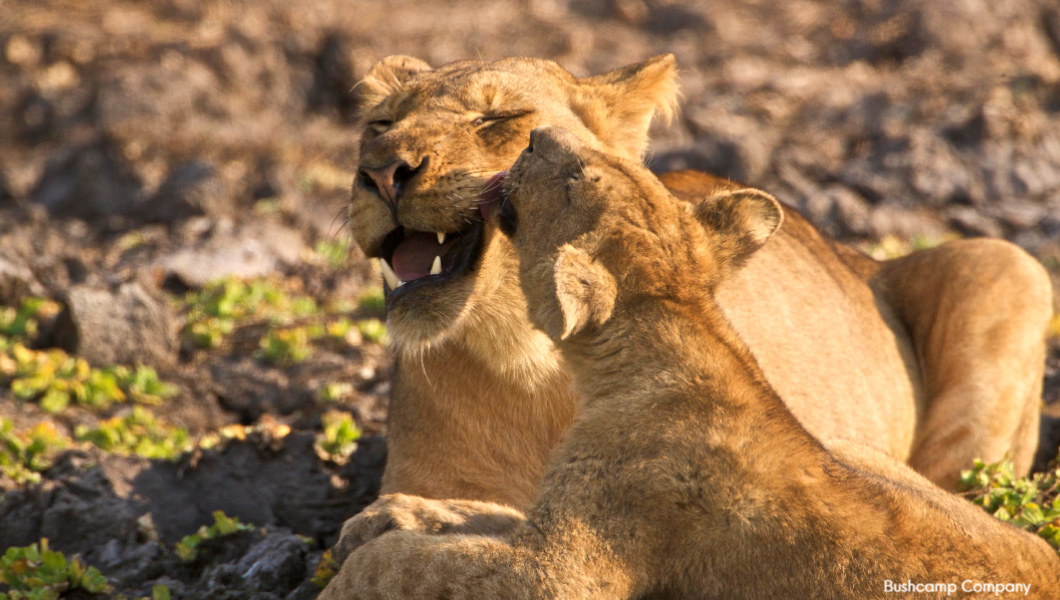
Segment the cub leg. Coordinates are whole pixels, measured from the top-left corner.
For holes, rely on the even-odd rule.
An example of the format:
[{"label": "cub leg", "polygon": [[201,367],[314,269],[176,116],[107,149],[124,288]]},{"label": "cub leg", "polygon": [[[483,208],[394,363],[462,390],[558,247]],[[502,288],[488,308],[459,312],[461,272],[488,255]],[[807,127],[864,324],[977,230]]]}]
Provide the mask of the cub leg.
[{"label": "cub leg", "polygon": [[922,369],[925,396],[909,465],[945,489],[955,490],[961,469],[969,467],[975,458],[996,462],[1009,452],[1019,474],[1028,472],[1036,449],[1045,353],[1045,331],[1052,312],[1052,288],[1047,272],[1037,261],[1016,246],[1002,240],[976,239],[955,241],[885,263],[872,282],[894,308],[909,331]]},{"label": "cub leg", "polygon": [[494,503],[464,500],[437,500],[403,494],[390,494],[382,496],[361,512],[345,522],[338,541],[332,551],[337,564],[341,565],[352,552],[369,541],[391,530],[402,530],[433,534],[457,533],[462,534],[497,535],[510,531],[526,520],[522,513],[512,508]]}]

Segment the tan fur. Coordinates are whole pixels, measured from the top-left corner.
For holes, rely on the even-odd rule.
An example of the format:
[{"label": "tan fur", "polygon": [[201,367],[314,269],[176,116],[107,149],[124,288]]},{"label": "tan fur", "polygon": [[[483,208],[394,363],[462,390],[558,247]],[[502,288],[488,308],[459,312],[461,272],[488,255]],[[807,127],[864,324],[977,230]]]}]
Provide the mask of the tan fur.
[{"label": "tan fur", "polygon": [[[520,259],[520,279],[534,326],[548,332],[570,367],[582,404],[575,422],[547,469],[539,496],[523,518],[507,509],[484,504],[457,506],[399,496],[385,498],[390,514],[415,513],[414,526],[439,518],[435,535],[410,530],[388,532],[352,554],[321,599],[620,598],[945,598],[946,593],[887,592],[885,581],[955,585],[955,597],[969,597],[961,587],[976,583],[1029,584],[1027,598],[1060,598],[1060,559],[1046,543],[945,492],[883,453],[840,441],[830,452],[802,427],[779,398],[713,296],[723,280],[762,244],[761,232],[774,230],[781,219],[780,205],[758,190],[741,191],[742,202],[719,202],[711,216],[673,198],[645,169],[630,161],[593,151],[562,129],[535,130],[531,145],[509,174],[510,201],[518,218],[512,238]],[[491,535],[466,535],[468,518],[488,520]]]},{"label": "tan fur", "polygon": [[[784,226],[716,291],[718,302],[792,412],[818,439],[861,442],[913,465],[943,487],[953,487],[959,469],[976,457],[997,461],[1009,449],[1020,472],[1028,469],[1035,445],[1045,328],[1051,309],[1046,272],[1022,251],[1002,241],[958,242],[893,262],[879,263],[824,237],[796,212],[784,208]],[[548,337],[531,327],[516,275],[517,262],[509,241],[492,227],[485,228],[484,256],[474,272],[439,289],[418,291],[389,306],[388,325],[398,357],[388,423],[389,455],[382,492],[492,501],[525,508],[535,496],[550,453],[568,429],[576,407],[569,376]],[[672,115],[676,97],[674,57],[666,56],[595,77],[577,79],[550,61],[523,58],[461,62],[434,69],[415,59],[391,56],[372,69],[361,86],[367,97],[360,166],[378,168],[401,158],[426,167],[410,181],[393,213],[374,191],[355,183],[350,210],[352,234],[369,255],[397,225],[424,231],[460,231],[475,215],[479,192],[490,175],[507,167],[524,147],[530,130],[541,125],[561,125],[591,147],[634,160],[643,155],[651,114]],[[684,172],[662,175],[662,182],[681,199],[697,205],[740,187],[702,173]],[[473,125],[480,115],[526,113],[485,129]]]}]

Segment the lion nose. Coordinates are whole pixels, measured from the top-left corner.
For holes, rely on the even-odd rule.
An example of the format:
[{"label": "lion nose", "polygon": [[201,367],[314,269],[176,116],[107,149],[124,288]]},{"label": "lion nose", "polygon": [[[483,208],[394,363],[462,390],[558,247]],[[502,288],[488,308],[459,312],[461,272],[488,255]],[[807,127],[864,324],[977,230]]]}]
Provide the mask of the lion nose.
[{"label": "lion nose", "polygon": [[532,129],[530,136],[530,145],[526,150],[533,152],[537,151],[549,158],[560,159],[563,155],[577,152],[585,144],[570,131],[558,126],[545,126]]},{"label": "lion nose", "polygon": [[421,161],[416,167],[411,167],[404,159],[399,159],[385,167],[361,167],[360,174],[362,181],[369,187],[375,188],[383,199],[395,209],[398,202],[409,181],[423,168],[426,160]]}]

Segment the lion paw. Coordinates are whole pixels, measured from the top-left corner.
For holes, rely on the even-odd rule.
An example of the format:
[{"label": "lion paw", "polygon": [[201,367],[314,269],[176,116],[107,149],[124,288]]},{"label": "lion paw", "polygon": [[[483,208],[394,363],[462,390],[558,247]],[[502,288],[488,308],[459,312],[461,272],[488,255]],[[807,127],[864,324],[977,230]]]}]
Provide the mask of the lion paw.
[{"label": "lion paw", "polygon": [[398,530],[429,534],[457,533],[462,534],[497,535],[510,530],[525,519],[523,514],[507,506],[485,502],[461,500],[437,500],[402,494],[390,494],[384,496],[344,523],[339,540],[332,550],[336,563],[341,565],[352,552],[368,542],[391,530]]}]

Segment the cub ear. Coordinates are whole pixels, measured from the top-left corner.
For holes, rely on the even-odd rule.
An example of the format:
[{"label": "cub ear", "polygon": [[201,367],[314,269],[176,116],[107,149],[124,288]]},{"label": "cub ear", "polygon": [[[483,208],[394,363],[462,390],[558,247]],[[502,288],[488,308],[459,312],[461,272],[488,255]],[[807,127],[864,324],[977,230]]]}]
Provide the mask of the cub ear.
[{"label": "cub ear", "polygon": [[616,282],[611,274],[598,262],[593,259],[585,252],[568,245],[563,245],[555,262],[553,272],[556,296],[559,304],[561,322],[549,324],[548,334],[553,338],[566,339],[580,331],[588,325],[601,325],[609,319],[613,311],[617,292]]},{"label": "cub ear", "polygon": [[587,127],[611,152],[633,160],[640,160],[647,148],[649,126],[654,115],[659,114],[668,125],[676,113],[679,95],[677,82],[676,59],[672,53],[651,58],[641,63],[627,66],[599,75],[576,80],[571,106]]},{"label": "cub ear", "polygon": [[779,202],[768,193],[752,188],[720,191],[693,207],[693,211],[696,217],[711,235],[715,254],[719,259],[738,267],[752,254],[764,245],[780,226],[783,220],[783,210]]},{"label": "cub ear", "polygon": [[401,89],[411,77],[418,73],[433,70],[428,64],[416,58],[402,55],[392,55],[382,59],[373,66],[365,77],[358,83],[357,88],[362,100],[362,106],[368,108],[375,106],[389,95]]}]

